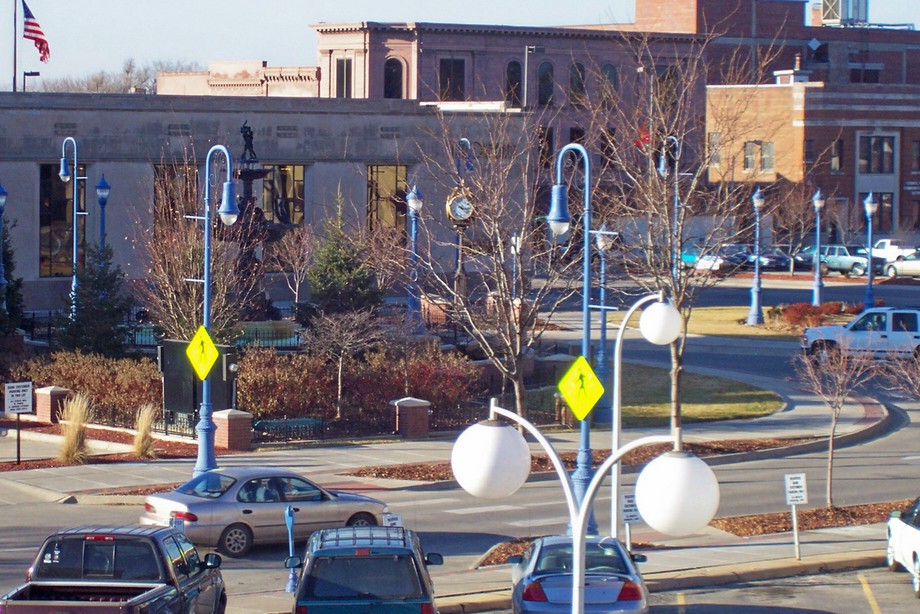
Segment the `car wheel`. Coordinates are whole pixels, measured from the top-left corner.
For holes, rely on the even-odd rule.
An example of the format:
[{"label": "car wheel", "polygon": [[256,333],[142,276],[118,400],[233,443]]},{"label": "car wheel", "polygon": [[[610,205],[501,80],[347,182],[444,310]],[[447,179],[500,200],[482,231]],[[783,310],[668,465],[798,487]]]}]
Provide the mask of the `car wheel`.
[{"label": "car wheel", "polygon": [[889,278],[895,278],[899,275],[898,274],[896,267],[892,265],[891,265],[887,267],[886,272]]},{"label": "car wheel", "polygon": [[912,582],[913,589],[916,597],[920,598],[920,558],[915,554],[913,559]]},{"label": "car wheel", "polygon": [[896,559],[893,545],[889,539],[886,550],[886,565],[890,571],[896,572],[901,570],[902,566],[898,563]]},{"label": "car wheel", "polygon": [[222,533],[218,545],[220,550],[227,555],[235,558],[245,556],[251,548],[253,539],[251,530],[243,524],[234,524],[227,527]]},{"label": "car wheel", "polygon": [[227,605],[227,597],[225,591],[221,591],[220,596],[215,609],[215,614],[225,614]]},{"label": "car wheel", "polygon": [[828,275],[830,271],[829,266],[825,263],[821,263],[819,266],[820,272],[822,276],[826,276]]},{"label": "car wheel", "polygon": [[858,263],[852,265],[851,274],[858,276],[862,276],[866,274],[866,266]]},{"label": "car wheel", "polygon": [[809,354],[814,362],[817,364],[822,364],[826,361],[828,357],[840,350],[834,342],[822,341],[813,343],[810,349]]},{"label": "car wheel", "polygon": [[348,519],[346,526],[353,527],[357,527],[376,526],[377,522],[374,516],[364,512],[355,514]]}]

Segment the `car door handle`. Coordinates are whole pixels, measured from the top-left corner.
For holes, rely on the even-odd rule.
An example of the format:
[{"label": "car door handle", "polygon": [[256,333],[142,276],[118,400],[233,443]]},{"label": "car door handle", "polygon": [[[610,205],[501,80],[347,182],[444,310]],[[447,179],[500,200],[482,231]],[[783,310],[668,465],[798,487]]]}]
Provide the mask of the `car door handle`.
[{"label": "car door handle", "polygon": [[244,514],[252,514],[253,512],[252,510],[248,509],[243,509],[242,512]]}]

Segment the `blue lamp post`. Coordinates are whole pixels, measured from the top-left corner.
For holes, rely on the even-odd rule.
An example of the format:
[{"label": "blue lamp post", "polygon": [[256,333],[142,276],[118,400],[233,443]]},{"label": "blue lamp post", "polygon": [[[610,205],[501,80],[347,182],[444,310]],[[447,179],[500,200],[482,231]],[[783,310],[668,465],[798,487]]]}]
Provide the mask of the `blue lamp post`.
[{"label": "blue lamp post", "polygon": [[[584,167],[583,178],[583,194],[584,200],[583,223],[583,299],[582,311],[583,329],[581,355],[586,359],[590,358],[591,324],[590,318],[591,262],[591,184],[590,159],[587,151],[581,144],[571,143],[561,149],[556,158],[556,180],[551,193],[551,206],[546,220],[553,234],[558,236],[567,232],[571,224],[571,216],[568,210],[567,188],[563,179],[563,168],[566,155],[570,152],[578,152]],[[592,455],[590,447],[590,421],[586,419],[580,423],[580,442],[576,460],[576,468],[572,475],[573,488],[579,507],[583,501],[592,478]],[[597,531],[597,524],[592,510],[588,524],[588,531]]]},{"label": "blue lamp post", "polygon": [[95,187],[100,211],[100,231],[99,242],[101,248],[105,246],[106,233],[105,230],[105,209],[110,192],[110,185],[107,183],[103,174]]},{"label": "blue lamp post", "polygon": [[879,207],[879,202],[871,191],[863,202],[867,221],[867,283],[864,302],[864,308],[869,309],[875,306],[873,286],[873,261],[872,250],[873,242],[872,238],[873,226],[873,219]]},{"label": "blue lamp post", "polygon": [[[673,279],[677,280],[680,272],[680,250],[679,217],[680,200],[679,193],[679,172],[678,165],[680,156],[681,148],[679,140],[674,135],[670,135],[665,139],[665,144],[673,144],[675,154],[674,158],[673,187],[674,192],[673,201],[672,224],[672,248],[671,252],[672,272]],[[662,178],[666,178],[668,173],[667,154],[667,147],[665,147],[659,160],[659,166],[658,170],[659,174]]]},{"label": "blue lamp post", "polygon": [[[606,223],[595,234],[595,246],[600,257],[598,277],[599,286],[598,309],[600,313],[599,332],[599,340],[597,349],[595,353],[595,370],[598,378],[604,386],[604,393],[598,403],[599,407],[606,408],[611,407],[610,398],[610,372],[607,356],[607,319],[606,286],[606,256],[613,244],[612,234],[607,230]],[[609,417],[612,421],[612,416],[596,415],[595,420],[605,423]]]},{"label": "blue lamp post", "polygon": [[[66,137],[62,144],[62,154],[60,165],[59,177],[65,183],[69,182],[73,175],[74,181],[73,189],[72,226],[72,287],[71,291],[72,303],[71,319],[76,317],[76,300],[78,285],[78,279],[77,275],[79,255],[78,220],[80,215],[86,215],[86,212],[79,211],[79,181],[87,179],[78,175],[78,150],[76,140],[72,137]],[[68,143],[72,144],[74,153],[72,166],[73,171],[72,176],[68,166],[68,160],[66,156],[66,147]]]},{"label": "blue lamp post", "polygon": [[[222,199],[218,214],[224,225],[231,225],[235,223],[239,215],[234,186],[232,182],[233,172],[231,155],[224,145],[214,145],[209,151],[206,159],[204,209],[204,217],[193,217],[204,221],[203,324],[204,329],[210,334],[211,274],[210,270],[211,248],[211,163],[216,153],[221,152],[226,158],[226,173],[227,179],[223,184]],[[199,421],[196,428],[199,443],[197,460],[193,473],[198,475],[217,467],[214,445],[214,435],[215,427],[212,414],[210,374],[202,381],[202,393],[199,414]]]},{"label": "blue lamp post", "polygon": [[819,307],[822,303],[822,292],[823,284],[820,264],[821,242],[821,213],[826,201],[819,188],[813,196],[812,200],[815,212],[815,247],[813,257],[814,281],[812,306]]},{"label": "blue lamp post", "polygon": [[406,200],[410,222],[410,257],[409,280],[407,286],[407,320],[414,333],[421,333],[423,326],[421,311],[420,294],[418,283],[418,255],[417,248],[419,215],[424,203],[422,194],[416,185],[406,194]]},{"label": "blue lamp post", "polygon": [[754,264],[755,264],[753,281],[751,291],[751,304],[746,323],[748,325],[762,325],[764,321],[760,297],[761,287],[760,262],[760,212],[765,202],[763,195],[759,186],[752,196],[752,200],[755,213],[755,241]]},{"label": "blue lamp post", "polygon": [[0,183],[0,306],[5,312],[7,307],[6,296],[6,292],[7,284],[3,251],[3,240],[4,234],[3,217],[5,210],[5,206],[7,198],[7,193],[4,187]]}]

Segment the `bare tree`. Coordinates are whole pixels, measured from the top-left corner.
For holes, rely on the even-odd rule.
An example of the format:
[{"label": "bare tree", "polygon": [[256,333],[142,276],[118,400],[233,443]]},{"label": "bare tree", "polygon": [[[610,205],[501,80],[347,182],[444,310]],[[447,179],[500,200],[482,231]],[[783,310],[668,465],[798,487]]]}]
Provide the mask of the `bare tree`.
[{"label": "bare tree", "polygon": [[795,361],[795,367],[798,378],[806,390],[820,397],[831,413],[831,422],[829,432],[826,494],[828,508],[833,507],[832,485],[836,430],[841,410],[849,398],[860,388],[876,375],[876,365],[870,356],[849,351],[844,345],[833,349],[814,356],[799,355]]},{"label": "bare tree", "polygon": [[267,245],[265,258],[268,266],[280,272],[283,276],[288,287],[293,294],[295,304],[300,304],[302,300],[301,290],[307,278],[307,273],[313,261],[314,243],[314,233],[311,225],[303,224],[288,230],[279,240]]},{"label": "bare tree", "polygon": [[138,67],[133,59],[126,59],[121,72],[109,72],[101,71],[82,77],[66,77],[55,79],[46,79],[38,83],[34,89],[38,91],[51,92],[106,93],[133,93],[137,92],[156,93],[156,81],[158,72],[184,72],[201,70],[197,63],[191,63],[180,61],[157,61]]},{"label": "bare tree", "polygon": [[[202,320],[204,291],[203,284],[188,280],[202,280],[204,267],[204,231],[200,222],[188,218],[201,215],[202,206],[199,200],[199,173],[193,158],[187,151],[183,160],[159,165],[154,183],[153,225],[137,223],[137,228],[144,230],[135,237],[135,247],[144,253],[147,269],[141,277],[146,281],[136,288],[154,324],[170,339],[190,339]],[[212,233],[211,252],[211,335],[218,341],[227,342],[237,334],[237,326],[258,295],[261,275],[241,270],[240,255],[246,252],[232,226],[206,230]],[[215,214],[211,220],[217,223]]]},{"label": "bare tree", "polygon": [[920,398],[920,356],[915,355],[908,359],[897,358],[887,362],[880,369],[883,384],[890,390],[898,391],[914,399]]}]

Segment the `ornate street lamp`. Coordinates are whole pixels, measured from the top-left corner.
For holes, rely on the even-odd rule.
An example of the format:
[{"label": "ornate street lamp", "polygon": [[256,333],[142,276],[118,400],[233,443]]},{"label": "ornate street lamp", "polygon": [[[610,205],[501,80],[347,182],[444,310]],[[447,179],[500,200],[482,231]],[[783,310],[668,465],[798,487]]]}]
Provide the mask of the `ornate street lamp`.
[{"label": "ornate street lamp", "polygon": [[3,218],[8,194],[4,187],[0,183],[0,308],[2,308],[5,312],[7,308],[6,291],[8,283],[6,278],[4,256],[3,248],[4,244],[4,225]]},{"label": "ornate street lamp", "polygon": [[819,188],[815,193],[812,198],[815,214],[815,250],[813,256],[814,279],[813,296],[812,306],[819,307],[822,303],[822,292],[823,284],[820,263],[821,241],[821,213],[826,201]]},{"label": "ornate street lamp", "polygon": [[420,294],[418,283],[418,254],[417,250],[418,230],[418,220],[424,203],[422,194],[416,185],[405,195],[410,223],[410,256],[409,279],[407,285],[407,320],[414,333],[420,333],[424,328],[421,311]]},{"label": "ornate street lamp", "polygon": [[762,325],[764,321],[760,297],[761,287],[760,262],[760,212],[765,202],[764,197],[759,186],[752,196],[753,207],[755,214],[755,243],[754,264],[755,264],[753,281],[751,291],[751,304],[746,323],[748,325]]},{"label": "ornate street lamp", "polygon": [[669,172],[667,161],[668,143],[673,144],[674,152],[673,191],[674,189],[672,220],[672,247],[671,251],[672,273],[673,280],[678,280],[680,271],[680,247],[681,239],[679,231],[679,211],[680,207],[679,184],[679,171],[678,166],[681,153],[681,143],[674,135],[669,135],[665,140],[665,145],[660,156],[658,172],[662,178],[666,178]]},{"label": "ornate street lamp", "polygon": [[100,237],[99,241],[100,247],[104,248],[106,236],[105,225],[105,209],[110,192],[110,185],[107,183],[103,174],[95,187],[96,189],[97,199],[100,209]]},{"label": "ornate street lamp", "polygon": [[[80,215],[87,215],[87,213],[79,211],[79,181],[87,179],[78,175],[78,150],[76,140],[72,137],[66,137],[62,144],[62,154],[60,165],[59,177],[64,183],[68,183],[73,175],[74,181],[73,187],[72,224],[72,279],[71,298],[72,302],[71,313],[71,319],[76,318],[77,304],[76,300],[78,285],[78,275],[77,277],[79,254],[78,220]],[[72,167],[73,171],[72,176],[68,164],[68,160],[66,156],[66,147],[69,142],[72,146],[74,155]]]},{"label": "ornate street lamp", "polygon": [[871,191],[863,202],[867,221],[867,283],[864,301],[864,308],[869,309],[875,306],[873,286],[873,264],[872,245],[873,219],[879,207],[879,202]]}]

